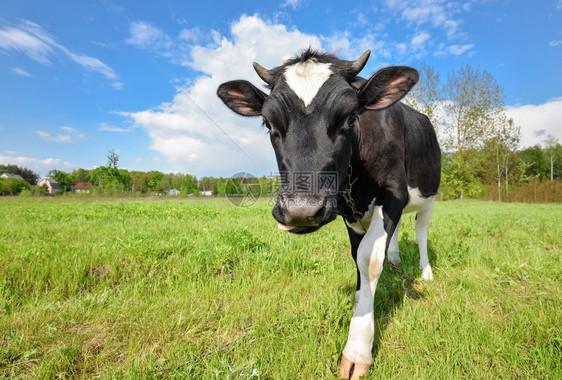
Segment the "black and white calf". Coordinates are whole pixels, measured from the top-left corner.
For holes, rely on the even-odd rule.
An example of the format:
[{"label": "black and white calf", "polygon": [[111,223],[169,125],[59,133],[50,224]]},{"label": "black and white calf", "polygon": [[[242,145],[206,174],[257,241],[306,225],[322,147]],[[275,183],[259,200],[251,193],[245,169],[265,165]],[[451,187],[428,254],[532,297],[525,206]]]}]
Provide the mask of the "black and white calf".
[{"label": "black and white calf", "polygon": [[[387,250],[391,263],[400,263],[397,238],[402,212],[416,212],[416,238],[419,244],[421,277],[430,281],[432,273],[427,254],[427,240],[429,220],[440,180],[440,151],[434,130],[428,118],[399,102],[419,79],[416,69],[404,66],[386,67],[367,80],[356,76],[367,62],[370,51],[365,52],[357,61],[345,61],[331,55],[308,50],[279,67],[268,70],[254,62],[254,68],[271,90],[268,95],[247,81],[239,80],[224,83],[218,89],[217,94],[230,109],[243,116],[262,116],[269,131],[282,179],[282,186],[273,213],[280,230],[302,233],[312,232],[341,215],[346,222],[358,276],[355,308],[340,368],[340,377],[358,378],[366,373],[372,362],[372,347],[374,335],[373,307],[375,291]],[[335,182],[325,179],[336,178]]]}]

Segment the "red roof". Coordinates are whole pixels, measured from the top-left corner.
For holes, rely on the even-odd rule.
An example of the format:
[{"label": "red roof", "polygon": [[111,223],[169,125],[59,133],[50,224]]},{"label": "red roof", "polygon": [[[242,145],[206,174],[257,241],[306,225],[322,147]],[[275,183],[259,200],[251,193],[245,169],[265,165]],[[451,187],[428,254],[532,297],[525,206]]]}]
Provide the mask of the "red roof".
[{"label": "red roof", "polygon": [[80,182],[75,185],[75,190],[88,190],[92,188],[93,186],[93,184],[88,182]]}]

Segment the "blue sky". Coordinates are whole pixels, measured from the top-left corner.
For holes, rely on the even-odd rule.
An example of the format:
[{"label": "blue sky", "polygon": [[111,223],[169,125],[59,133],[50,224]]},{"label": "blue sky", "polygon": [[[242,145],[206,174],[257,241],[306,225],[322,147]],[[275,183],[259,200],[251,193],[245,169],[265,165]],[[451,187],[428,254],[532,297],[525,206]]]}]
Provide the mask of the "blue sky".
[{"label": "blue sky", "polygon": [[562,0],[519,1],[479,0],[461,2],[438,0],[403,0],[339,1],[285,0],[265,2],[247,1],[72,1],[4,0],[0,17],[0,163],[24,166],[44,175],[51,169],[93,168],[106,163],[108,150],[115,149],[120,156],[120,166],[132,170],[175,172],[203,175],[226,176],[241,171],[267,175],[276,171],[274,155],[260,120],[240,117],[227,110],[215,96],[216,87],[224,81],[242,78],[261,86],[261,81],[250,66],[254,60],[269,68],[278,65],[301,49],[309,46],[336,53],[342,58],[355,59],[366,49],[374,51],[362,75],[367,76],[385,65],[425,62],[434,66],[445,80],[448,73],[465,63],[490,72],[504,88],[508,113],[522,129],[522,147],[541,143],[549,133],[562,140]]}]

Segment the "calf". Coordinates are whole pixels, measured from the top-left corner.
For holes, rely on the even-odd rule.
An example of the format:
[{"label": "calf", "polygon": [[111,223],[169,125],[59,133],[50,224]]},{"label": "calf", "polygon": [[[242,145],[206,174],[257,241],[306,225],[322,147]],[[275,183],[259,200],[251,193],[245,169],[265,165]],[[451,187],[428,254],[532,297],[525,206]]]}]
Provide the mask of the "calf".
[{"label": "calf", "polygon": [[396,264],[400,262],[397,239],[401,213],[416,211],[416,238],[419,245],[422,279],[433,279],[427,253],[428,225],[440,180],[440,150],[433,127],[427,117],[399,102],[418,80],[418,71],[408,66],[385,67],[366,80],[357,76],[367,62],[371,51],[367,51],[356,61],[341,60],[332,55],[308,50],[281,66],[268,70],[254,62],[255,71],[267,84],[270,91],[268,95],[247,81],[239,80],[227,82],[219,86],[217,94],[230,109],[243,116],[262,116],[275,152],[282,184],[273,213],[280,230],[301,233],[313,232],[341,215],[346,222],[357,271],[356,303],[340,367],[340,377],[356,379],[365,374],[372,363],[372,347],[374,335],[374,295],[387,251],[390,261]]}]

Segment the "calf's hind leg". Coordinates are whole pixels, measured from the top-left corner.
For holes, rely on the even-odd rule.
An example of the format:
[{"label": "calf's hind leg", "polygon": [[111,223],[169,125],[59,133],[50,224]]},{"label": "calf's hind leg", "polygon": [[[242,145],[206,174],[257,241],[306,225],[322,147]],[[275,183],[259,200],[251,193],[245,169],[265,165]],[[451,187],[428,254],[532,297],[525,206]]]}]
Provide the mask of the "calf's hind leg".
[{"label": "calf's hind leg", "polygon": [[388,253],[388,259],[391,263],[395,265],[399,265],[401,262],[399,251],[398,238],[399,229],[401,220],[401,218],[398,222],[389,244]]},{"label": "calf's hind leg", "polygon": [[427,243],[429,227],[429,222],[433,209],[435,198],[434,196],[433,199],[423,208],[419,210],[416,216],[415,229],[416,239],[418,244],[420,256],[420,269],[422,272],[422,280],[433,280],[432,268],[429,263]]}]

